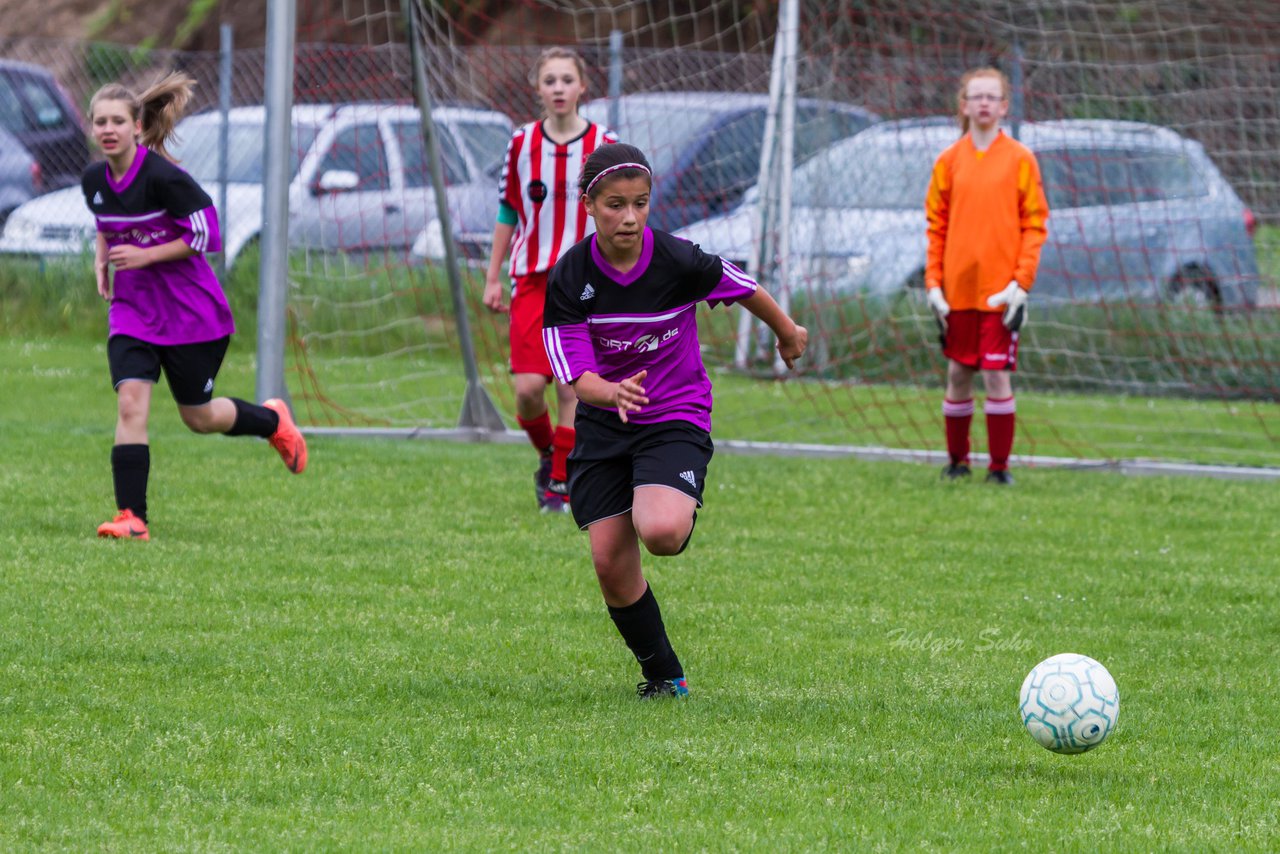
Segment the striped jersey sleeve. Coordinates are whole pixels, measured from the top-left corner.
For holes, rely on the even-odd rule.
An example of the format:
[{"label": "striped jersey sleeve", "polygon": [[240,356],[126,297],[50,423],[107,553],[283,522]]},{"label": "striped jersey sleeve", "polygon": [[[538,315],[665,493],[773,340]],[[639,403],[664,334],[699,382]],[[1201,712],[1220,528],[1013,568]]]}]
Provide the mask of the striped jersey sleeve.
[{"label": "striped jersey sleeve", "polygon": [[549,274],[544,309],[543,342],[556,379],[564,383],[572,383],[588,371],[600,373],[589,329],[590,312],[595,301],[593,288],[586,282],[587,276],[582,251],[575,251],[568,254],[555,265]]},{"label": "striped jersey sleeve", "polygon": [[163,180],[157,182],[157,194],[163,207],[181,231],[180,238],[194,250],[201,253],[216,252],[222,250],[222,238],[216,209],[210,197],[188,173],[178,168],[167,169]]}]

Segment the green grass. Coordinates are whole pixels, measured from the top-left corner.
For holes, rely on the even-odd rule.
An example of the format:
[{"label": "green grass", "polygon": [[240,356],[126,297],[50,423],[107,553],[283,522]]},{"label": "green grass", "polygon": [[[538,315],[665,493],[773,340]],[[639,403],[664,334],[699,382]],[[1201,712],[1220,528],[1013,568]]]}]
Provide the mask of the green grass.
[{"label": "green grass", "polygon": [[[531,453],[523,447],[313,439],[308,473],[292,478],[262,441],[189,435],[158,388],[153,422],[152,543],[103,542],[91,533],[112,507],[108,460],[114,411],[101,345],[10,338],[0,343],[4,464],[0,469],[0,675],[0,849],[145,850],[839,849],[1276,850],[1280,778],[1274,763],[1275,643],[1279,494],[1271,484],[1023,470],[1013,491],[938,482],[931,467],[723,456],[714,461],[696,539],[685,556],[645,562],[695,693],[684,703],[639,704],[631,695],[638,671],[607,618],[592,576],[586,539],[562,519],[537,516],[528,487]],[[1020,730],[1015,701],[1022,677],[1038,660],[1063,650],[1091,654],[1109,667],[1123,692],[1119,728],[1105,745],[1082,757],[1052,756]],[[219,380],[222,392],[248,394],[250,360],[237,343]]]},{"label": "green grass", "polygon": [[[1183,307],[1079,307],[1038,311],[1024,338],[1018,375],[1019,453],[1073,458],[1140,459],[1227,465],[1280,466],[1280,412],[1276,379],[1280,356],[1280,310],[1220,314]],[[293,258],[288,379],[304,422],[319,425],[454,426],[466,387],[446,288],[438,269],[397,267],[384,259],[370,272],[334,257],[300,256]],[[783,383],[758,380],[728,369],[738,314],[719,309],[703,313],[701,335],[716,388],[716,433],[726,439],[940,449],[943,432],[939,405],[944,373],[932,323],[912,300],[868,302],[854,300],[824,305],[800,379]],[[0,332],[22,337],[41,333],[67,340],[103,332],[105,309],[93,290],[88,265],[0,263]],[[485,385],[502,413],[513,411],[505,323],[478,309],[479,283],[468,281],[473,333]],[[245,347],[253,345],[257,261],[252,252],[238,262],[226,287]],[[984,450],[985,432],[978,428],[974,440]]]}]

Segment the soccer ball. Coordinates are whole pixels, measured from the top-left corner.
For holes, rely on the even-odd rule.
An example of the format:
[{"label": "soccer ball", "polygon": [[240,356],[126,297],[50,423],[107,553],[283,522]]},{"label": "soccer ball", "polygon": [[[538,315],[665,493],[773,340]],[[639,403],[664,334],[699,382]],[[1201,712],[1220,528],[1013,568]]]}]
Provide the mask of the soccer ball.
[{"label": "soccer ball", "polygon": [[1080,654],[1066,653],[1050,657],[1034,667],[1023,682],[1020,693],[1019,710],[1024,727],[1039,744],[1051,751],[1064,754],[1083,753],[1096,747],[1104,741],[1117,724],[1119,708],[1119,690],[1111,674],[1096,660]]}]

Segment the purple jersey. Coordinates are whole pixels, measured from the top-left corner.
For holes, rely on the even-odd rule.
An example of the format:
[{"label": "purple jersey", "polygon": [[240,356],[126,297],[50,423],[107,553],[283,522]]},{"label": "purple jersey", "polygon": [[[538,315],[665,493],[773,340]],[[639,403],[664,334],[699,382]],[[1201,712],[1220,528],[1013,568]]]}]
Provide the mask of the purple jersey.
[{"label": "purple jersey", "polygon": [[710,432],[712,401],[711,383],[702,362],[696,322],[696,304],[704,300],[713,306],[743,299],[754,294],[757,284],[737,267],[685,240],[645,228],[639,261],[625,274],[613,269],[600,252],[594,235],[574,245],[550,272],[544,315],[544,342],[552,368],[560,382],[572,382],[589,370],[614,383],[647,370],[643,384],[650,402],[627,418],[638,425],[681,419]]},{"label": "purple jersey", "polygon": [[82,191],[108,248],[125,244],[146,248],[181,239],[199,253],[186,258],[153,264],[141,269],[114,270],[113,293],[109,314],[109,335],[123,334],[157,345],[167,346],[203,342],[222,338],[234,333],[234,323],[224,292],[202,253],[222,248],[216,211],[209,196],[190,175],[166,159],[139,146],[133,164],[120,182],[113,180],[106,163],[93,163],[82,176]]}]

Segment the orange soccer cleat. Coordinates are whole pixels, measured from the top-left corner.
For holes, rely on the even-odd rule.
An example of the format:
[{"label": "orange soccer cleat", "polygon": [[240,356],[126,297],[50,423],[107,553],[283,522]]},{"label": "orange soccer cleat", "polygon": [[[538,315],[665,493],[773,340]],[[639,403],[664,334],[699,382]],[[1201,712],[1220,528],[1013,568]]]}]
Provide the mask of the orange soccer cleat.
[{"label": "orange soccer cleat", "polygon": [[279,418],[277,430],[269,439],[270,445],[279,453],[285,464],[293,474],[300,474],[305,470],[307,463],[307,445],[304,437],[295,424],[286,404],[281,399],[269,399],[261,405],[276,412]]},{"label": "orange soccer cleat", "polygon": [[112,521],[101,524],[97,530],[97,535],[102,538],[137,539],[149,542],[149,531],[145,522],[133,514],[132,510],[124,509],[117,514]]}]

